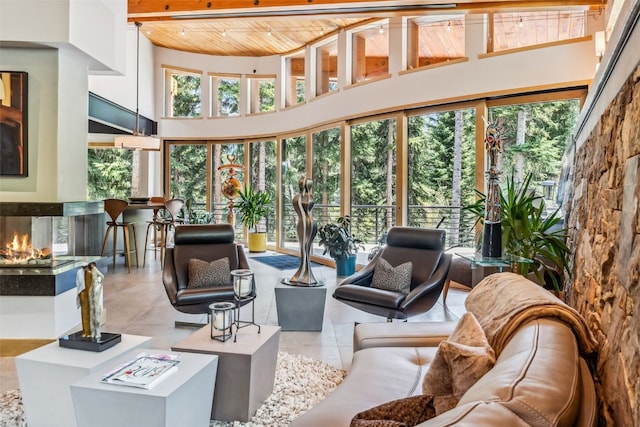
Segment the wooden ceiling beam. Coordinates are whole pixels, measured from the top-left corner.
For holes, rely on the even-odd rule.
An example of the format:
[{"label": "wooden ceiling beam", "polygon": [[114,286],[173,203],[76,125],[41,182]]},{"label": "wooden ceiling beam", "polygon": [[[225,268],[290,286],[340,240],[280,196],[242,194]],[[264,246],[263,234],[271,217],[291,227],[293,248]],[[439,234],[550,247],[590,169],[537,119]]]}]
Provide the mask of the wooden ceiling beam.
[{"label": "wooden ceiling beam", "polygon": [[278,16],[285,17],[294,15],[328,15],[363,14],[384,13],[387,17],[402,13],[451,10],[478,11],[489,11],[503,9],[523,10],[533,8],[549,8],[587,6],[595,10],[604,5],[596,0],[571,0],[560,2],[552,0],[532,1],[508,0],[499,1],[467,0],[458,1],[434,0],[409,4],[390,6],[387,0],[235,0],[128,0],[128,12],[129,20],[148,21],[166,20],[183,15],[189,15],[196,19],[198,15],[211,19],[215,14],[234,13],[242,13],[243,17],[250,17],[254,14],[263,14],[270,9],[274,17]]}]

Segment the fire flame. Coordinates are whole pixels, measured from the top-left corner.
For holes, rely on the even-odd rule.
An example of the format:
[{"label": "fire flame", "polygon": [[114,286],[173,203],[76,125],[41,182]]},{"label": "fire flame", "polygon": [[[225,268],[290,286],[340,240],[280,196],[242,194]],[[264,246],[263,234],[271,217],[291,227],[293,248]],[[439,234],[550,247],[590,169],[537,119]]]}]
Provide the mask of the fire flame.
[{"label": "fire flame", "polygon": [[40,250],[34,249],[31,243],[29,234],[25,234],[20,237],[17,232],[14,232],[13,239],[12,241],[6,244],[5,250],[1,251],[0,256],[0,263],[9,264],[17,264],[28,263],[37,260],[50,258],[51,254],[50,250],[45,248]]}]

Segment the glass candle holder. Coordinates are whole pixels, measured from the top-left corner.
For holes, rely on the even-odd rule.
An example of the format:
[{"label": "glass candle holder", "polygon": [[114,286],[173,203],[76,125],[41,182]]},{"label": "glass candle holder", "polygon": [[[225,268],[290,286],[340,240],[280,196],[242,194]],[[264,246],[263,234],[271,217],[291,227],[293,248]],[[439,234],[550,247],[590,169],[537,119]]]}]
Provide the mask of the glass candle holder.
[{"label": "glass candle holder", "polygon": [[241,299],[247,297],[253,293],[254,281],[254,276],[252,271],[248,269],[239,269],[231,271],[233,282],[234,293],[236,297]]},{"label": "glass candle holder", "polygon": [[223,302],[219,303],[214,303],[209,306],[209,308],[211,315],[211,338],[224,342],[232,336],[232,327],[234,320],[235,304],[228,302]]}]

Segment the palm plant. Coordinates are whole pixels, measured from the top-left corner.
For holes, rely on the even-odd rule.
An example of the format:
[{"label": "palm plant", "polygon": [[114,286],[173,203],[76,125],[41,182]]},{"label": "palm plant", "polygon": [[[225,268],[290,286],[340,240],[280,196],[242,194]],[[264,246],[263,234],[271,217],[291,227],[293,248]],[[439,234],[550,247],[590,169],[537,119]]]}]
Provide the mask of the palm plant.
[{"label": "palm plant", "polygon": [[[560,226],[562,220],[557,209],[550,214],[546,214],[546,206],[543,197],[537,195],[530,190],[531,176],[529,173],[521,185],[517,186],[512,176],[507,182],[506,188],[500,190],[503,253],[529,259],[533,261],[532,263],[518,263],[514,265],[515,271],[525,276],[533,272],[540,283],[544,283],[545,277],[549,277],[556,292],[560,290],[560,283],[557,276],[565,273],[570,274],[568,259],[571,251],[566,244],[567,229]],[[478,192],[479,197],[476,202],[464,208],[475,213],[481,222],[484,217],[485,195]]]},{"label": "palm plant", "polygon": [[234,206],[240,214],[242,223],[247,229],[257,231],[257,227],[261,220],[266,217],[269,211],[268,206],[270,202],[270,195],[263,191],[257,191],[250,185],[245,185],[244,190],[238,191],[239,199],[235,201]]}]

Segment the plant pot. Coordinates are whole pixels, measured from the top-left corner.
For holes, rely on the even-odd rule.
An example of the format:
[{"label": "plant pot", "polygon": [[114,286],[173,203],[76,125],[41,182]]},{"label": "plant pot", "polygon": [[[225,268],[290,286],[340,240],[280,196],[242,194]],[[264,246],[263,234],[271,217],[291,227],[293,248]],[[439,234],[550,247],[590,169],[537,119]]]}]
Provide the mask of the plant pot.
[{"label": "plant pot", "polygon": [[357,256],[355,255],[350,255],[352,256],[335,259],[337,276],[340,276],[344,277],[349,276],[355,273],[356,260]]},{"label": "plant pot", "polygon": [[265,252],[267,248],[267,232],[255,232],[248,234],[248,244],[249,252]]}]

